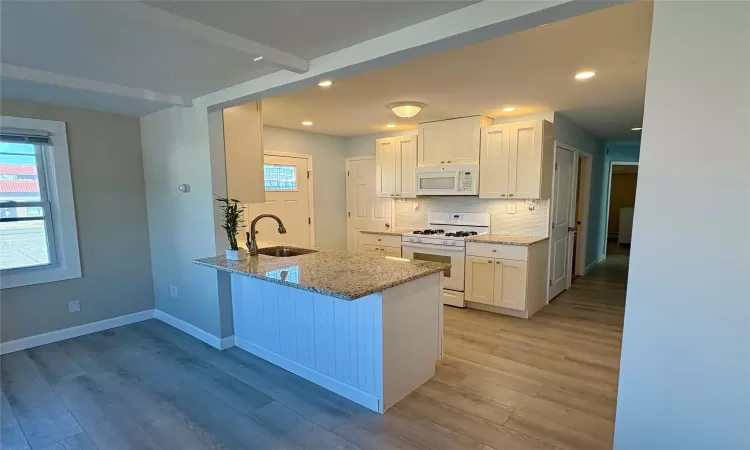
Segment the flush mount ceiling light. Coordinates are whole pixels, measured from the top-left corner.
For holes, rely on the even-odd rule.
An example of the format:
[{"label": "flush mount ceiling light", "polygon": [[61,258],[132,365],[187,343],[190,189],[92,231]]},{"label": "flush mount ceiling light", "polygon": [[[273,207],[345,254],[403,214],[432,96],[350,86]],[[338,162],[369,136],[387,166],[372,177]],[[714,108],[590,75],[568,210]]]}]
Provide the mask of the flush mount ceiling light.
[{"label": "flush mount ceiling light", "polygon": [[333,82],[332,80],[323,80],[318,83],[318,86],[323,87],[328,87],[332,86]]},{"label": "flush mount ceiling light", "polygon": [[516,110],[516,108],[514,107],[507,107],[502,109],[503,112],[512,112]]},{"label": "flush mount ceiling light", "polygon": [[589,79],[595,76],[597,72],[591,71],[582,71],[577,73],[576,73],[574,78],[578,80],[584,80]]},{"label": "flush mount ceiling light", "polygon": [[304,121],[300,123],[304,126],[312,126],[313,124],[313,122],[311,121]]},{"label": "flush mount ceiling light", "polygon": [[631,131],[638,131],[642,130],[642,127],[635,127],[631,128]]},{"label": "flush mount ceiling light", "polygon": [[253,61],[257,62],[262,60],[264,59],[263,56],[257,56],[253,58]]},{"label": "flush mount ceiling light", "polygon": [[404,118],[410,118],[415,116],[427,105],[419,102],[407,101],[397,102],[386,105],[393,113],[399,117]]},{"label": "flush mount ceiling light", "polygon": [[387,128],[394,128],[397,126],[394,124],[388,124],[384,126]]}]

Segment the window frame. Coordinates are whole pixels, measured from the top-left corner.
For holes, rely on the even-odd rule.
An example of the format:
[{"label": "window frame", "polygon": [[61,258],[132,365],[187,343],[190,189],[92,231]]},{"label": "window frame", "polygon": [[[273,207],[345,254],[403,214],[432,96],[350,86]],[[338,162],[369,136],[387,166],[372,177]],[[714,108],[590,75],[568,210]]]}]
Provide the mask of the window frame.
[{"label": "window frame", "polygon": [[50,260],[49,264],[0,270],[0,289],[11,288],[59,281],[81,277],[80,257],[72,185],[66,127],[65,122],[9,116],[0,116],[0,127],[49,133],[50,145],[37,144],[37,165],[41,202],[16,203],[18,207],[29,206],[41,206],[45,213],[45,226],[47,233],[48,251]]}]

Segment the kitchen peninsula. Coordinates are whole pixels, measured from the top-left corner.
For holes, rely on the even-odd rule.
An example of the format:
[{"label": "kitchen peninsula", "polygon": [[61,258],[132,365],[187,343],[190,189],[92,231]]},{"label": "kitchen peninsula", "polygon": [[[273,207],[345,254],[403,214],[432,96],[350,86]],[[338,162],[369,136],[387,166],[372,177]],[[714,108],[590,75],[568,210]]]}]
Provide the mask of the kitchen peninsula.
[{"label": "kitchen peninsula", "polygon": [[382,413],[434,376],[436,362],[442,355],[442,295],[443,273],[450,265],[397,258],[381,258],[342,251],[291,249],[293,256],[271,256],[279,253],[272,249],[260,249],[260,254],[235,262],[222,257],[198,259],[193,263],[231,273],[231,281],[235,345],[249,352],[370,409]]}]

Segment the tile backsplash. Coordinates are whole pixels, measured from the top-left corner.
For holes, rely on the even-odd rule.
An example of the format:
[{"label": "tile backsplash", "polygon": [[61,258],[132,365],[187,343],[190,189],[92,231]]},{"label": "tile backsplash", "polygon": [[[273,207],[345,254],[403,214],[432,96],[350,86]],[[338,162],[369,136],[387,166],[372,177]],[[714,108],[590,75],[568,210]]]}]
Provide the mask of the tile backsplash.
[{"label": "tile backsplash", "polygon": [[[527,236],[548,236],[549,200],[538,200],[533,205],[535,209],[531,212],[524,201],[481,199],[474,197],[425,197],[416,199],[408,199],[403,203],[395,202],[395,226],[399,228],[427,228],[427,212],[483,212],[490,213],[491,233]],[[508,213],[505,206],[509,204],[515,204],[516,210],[514,214]],[[413,205],[416,201],[419,205],[419,211],[413,211]]]}]

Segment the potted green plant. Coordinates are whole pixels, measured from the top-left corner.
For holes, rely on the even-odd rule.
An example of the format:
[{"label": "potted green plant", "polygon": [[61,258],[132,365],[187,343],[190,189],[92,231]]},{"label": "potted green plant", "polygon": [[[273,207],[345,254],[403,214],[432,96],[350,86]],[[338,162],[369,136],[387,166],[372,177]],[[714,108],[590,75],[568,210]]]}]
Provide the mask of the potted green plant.
[{"label": "potted green plant", "polygon": [[225,250],[226,259],[237,261],[245,257],[245,250],[238,247],[237,238],[237,233],[240,226],[244,224],[244,220],[243,215],[244,209],[239,207],[239,201],[235,199],[223,198],[217,198],[217,202],[221,204],[220,208],[223,214],[224,220],[222,227],[226,232],[230,248]]}]

